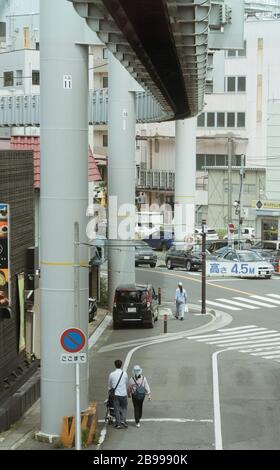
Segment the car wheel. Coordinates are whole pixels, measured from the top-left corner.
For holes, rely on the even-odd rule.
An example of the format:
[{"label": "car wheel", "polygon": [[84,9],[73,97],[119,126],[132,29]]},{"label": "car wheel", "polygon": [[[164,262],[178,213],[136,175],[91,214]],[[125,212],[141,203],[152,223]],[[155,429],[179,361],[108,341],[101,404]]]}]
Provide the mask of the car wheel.
[{"label": "car wheel", "polygon": [[173,268],[171,259],[168,259],[166,263],[167,269],[172,270]]},{"label": "car wheel", "polygon": [[271,275],[268,275],[264,277],[267,279],[271,279]]},{"label": "car wheel", "polygon": [[149,324],[148,322],[148,326],[147,324],[148,328],[153,328],[154,326],[155,318],[154,320],[154,315],[152,314],[151,322]]},{"label": "car wheel", "polygon": [[150,264],[151,269],[152,268],[155,268],[156,266],[156,264],[152,263],[154,264]]},{"label": "car wheel", "polygon": [[191,269],[191,261],[188,260],[186,263],[186,271],[190,271]]},{"label": "car wheel", "polygon": [[120,326],[119,322],[113,321],[113,329],[115,330],[119,328]]},{"label": "car wheel", "polygon": [[135,263],[135,267],[138,267],[140,265],[137,263]]}]

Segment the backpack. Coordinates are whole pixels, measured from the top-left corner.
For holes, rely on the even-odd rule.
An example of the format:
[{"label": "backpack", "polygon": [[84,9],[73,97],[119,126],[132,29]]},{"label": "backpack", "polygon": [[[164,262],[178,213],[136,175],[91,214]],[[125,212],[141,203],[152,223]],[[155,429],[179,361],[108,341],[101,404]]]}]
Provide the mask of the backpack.
[{"label": "backpack", "polygon": [[136,385],[136,388],[134,393],[133,394],[134,397],[139,400],[143,400],[145,398],[146,392],[145,388],[143,385],[144,376],[142,379],[142,383],[139,385],[133,377],[133,379]]}]

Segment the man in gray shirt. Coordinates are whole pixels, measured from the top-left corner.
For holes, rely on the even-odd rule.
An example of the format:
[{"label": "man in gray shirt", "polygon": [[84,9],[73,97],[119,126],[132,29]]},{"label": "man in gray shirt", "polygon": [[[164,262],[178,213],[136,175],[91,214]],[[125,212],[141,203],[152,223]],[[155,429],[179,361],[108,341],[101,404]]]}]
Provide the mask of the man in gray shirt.
[{"label": "man in gray shirt", "polygon": [[118,359],[114,363],[116,368],[114,372],[110,373],[108,383],[108,390],[115,389],[114,400],[114,409],[116,421],[115,428],[120,429],[123,427],[127,428],[126,418],[127,410],[127,396],[128,376],[126,372],[121,369],[122,365],[122,361]]}]

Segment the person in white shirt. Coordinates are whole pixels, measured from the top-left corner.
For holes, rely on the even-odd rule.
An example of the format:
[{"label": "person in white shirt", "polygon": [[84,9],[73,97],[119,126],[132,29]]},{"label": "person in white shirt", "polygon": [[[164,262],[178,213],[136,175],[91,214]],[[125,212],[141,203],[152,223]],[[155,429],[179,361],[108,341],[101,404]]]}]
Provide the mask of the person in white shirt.
[{"label": "person in white shirt", "polygon": [[176,290],[175,297],[176,307],[176,311],[175,318],[177,319],[184,320],[184,315],[187,310],[187,295],[186,291],[183,287],[182,282],[178,282],[178,287]]},{"label": "person in white shirt", "polygon": [[126,372],[121,369],[122,365],[122,361],[118,359],[114,363],[116,368],[114,372],[110,373],[108,381],[108,390],[115,389],[114,396],[114,409],[116,421],[115,427],[120,430],[122,427],[127,428],[126,418],[127,410],[127,396],[128,376]]}]

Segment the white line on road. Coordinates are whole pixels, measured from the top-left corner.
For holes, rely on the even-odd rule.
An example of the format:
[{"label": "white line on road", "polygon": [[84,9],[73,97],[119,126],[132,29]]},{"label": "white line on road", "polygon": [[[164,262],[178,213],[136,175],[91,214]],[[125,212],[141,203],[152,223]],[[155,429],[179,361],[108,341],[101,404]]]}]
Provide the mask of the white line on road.
[{"label": "white line on road", "polygon": [[279,305],[280,305],[280,300],[277,300],[265,297],[258,295],[251,295],[250,298],[255,298],[261,300],[265,300],[267,302],[273,303]]},{"label": "white line on road", "polygon": [[221,308],[225,308],[229,310],[235,311],[239,311],[242,309],[234,307],[233,307],[212,301],[206,300],[206,304],[217,306]]},{"label": "white line on road", "polygon": [[[213,423],[213,419],[203,419],[183,418],[145,418],[140,420],[142,421],[140,422],[166,422],[185,423],[189,422],[194,423]],[[127,419],[126,422],[135,422],[135,420],[133,419]],[[104,418],[103,420],[98,420],[99,423],[104,422]]]},{"label": "white line on road", "polygon": [[251,328],[255,328],[258,326],[254,325],[250,325],[246,326],[240,326],[240,327],[226,328],[220,329],[217,331],[222,332],[238,330],[246,329]]},{"label": "white line on road", "polygon": [[213,384],[213,396],[214,416],[214,420],[215,442],[215,446],[216,450],[223,450],[222,438],[221,423],[220,403],[219,390],[219,381],[217,355],[224,351],[223,350],[214,352],[212,355],[212,362]]},{"label": "white line on road", "polygon": [[276,294],[267,294],[268,296],[278,298],[276,299],[280,299],[280,295]]},{"label": "white line on road", "polygon": [[[232,343],[236,340],[237,341],[245,341],[254,339],[254,337],[257,341],[259,338],[262,339],[268,338],[274,335],[274,333],[260,332],[255,332],[257,333],[245,334],[230,338],[218,338],[211,340],[211,339],[204,341],[208,344],[217,344],[217,343],[221,344]],[[197,341],[201,342],[204,340],[199,340]],[[279,336],[279,333],[275,333],[278,334]]]},{"label": "white line on road", "polygon": [[[243,303],[234,301],[231,299],[219,298],[215,299],[220,302],[221,302],[235,306],[239,306],[244,307],[244,305]],[[248,309],[258,309],[258,307],[249,305],[246,305],[245,307]]]},{"label": "white line on road", "polygon": [[[234,297],[234,299],[238,300],[242,300],[242,302],[248,303],[250,304],[257,305],[268,308],[276,308],[276,305],[272,305],[261,302],[256,300],[252,300],[248,298],[240,297]],[[244,307],[246,307],[245,304]]]},{"label": "white line on road", "polygon": [[192,336],[192,339],[196,339],[194,340],[201,339],[205,340],[208,339],[237,337],[246,334],[252,333],[252,331],[268,331],[266,328],[262,327],[257,328],[257,326],[254,330],[250,329],[243,329],[242,331],[238,331],[234,332],[235,331],[230,332],[228,331],[224,333],[220,333],[207,335],[198,335]]}]

